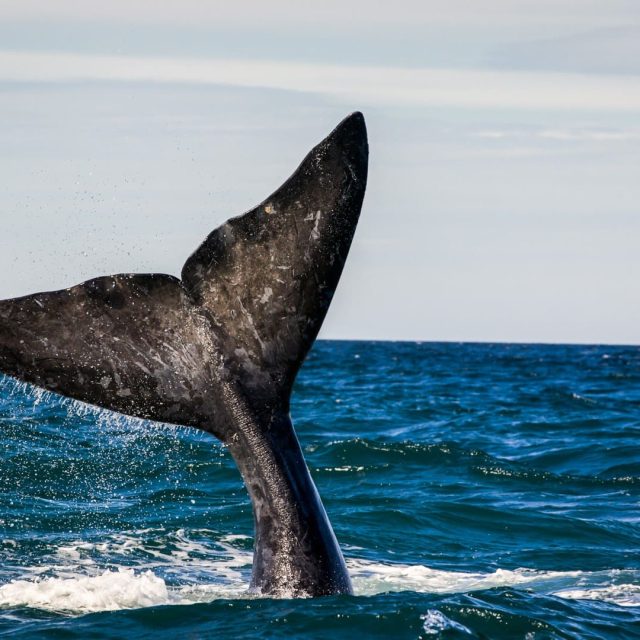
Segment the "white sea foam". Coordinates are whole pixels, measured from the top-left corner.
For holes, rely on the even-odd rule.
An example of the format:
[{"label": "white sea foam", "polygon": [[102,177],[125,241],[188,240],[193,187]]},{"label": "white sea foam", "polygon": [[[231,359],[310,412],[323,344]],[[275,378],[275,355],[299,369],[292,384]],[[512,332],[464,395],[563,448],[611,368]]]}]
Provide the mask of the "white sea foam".
[{"label": "white sea foam", "polygon": [[27,607],[72,614],[139,608],[160,605],[184,605],[223,599],[232,599],[255,597],[249,594],[247,582],[198,584],[179,587],[169,587],[164,579],[147,570],[137,572],[132,569],[120,568],[116,570],[108,570],[93,576],[83,575],[15,580],[0,586],[0,608]]},{"label": "white sea foam", "polygon": [[[113,535],[100,542],[79,541],[53,547],[40,566],[21,569],[21,575],[0,587],[0,608],[27,607],[74,614],[170,604],[189,604],[213,600],[258,597],[248,592],[252,554],[247,548],[245,536],[226,536],[216,540],[212,532],[158,531],[146,530],[124,535]],[[526,588],[538,593],[550,594],[569,599],[597,599],[625,606],[640,606],[640,571],[536,571],[524,568],[512,570],[501,569],[491,572],[464,572],[440,570],[416,564],[383,563],[351,558],[347,562],[356,595],[371,596],[388,592],[408,591],[441,594],[461,593],[501,587]],[[446,620],[434,609],[424,621],[426,632]]]},{"label": "white sea foam", "polygon": [[434,609],[426,611],[428,612],[420,617],[423,622],[423,630],[428,635],[437,635],[441,632],[450,629],[469,634],[473,633],[468,628],[450,619],[441,612]]},{"label": "white sea foam", "polygon": [[608,602],[627,607],[640,606],[640,584],[614,584],[601,587],[568,589],[559,591],[553,594],[563,598],[572,599],[598,600]]},{"label": "white sea foam", "polygon": [[165,581],[148,571],[137,574],[131,569],[121,569],[117,571],[107,571],[97,576],[78,576],[70,578],[50,578],[31,580],[15,580],[0,587],[0,607],[30,607],[48,610],[81,613],[153,606],[170,602],[170,596]]},{"label": "white sea foam", "polygon": [[490,573],[474,573],[438,570],[421,565],[385,564],[352,559],[347,562],[356,592],[361,595],[374,595],[380,593],[396,591],[409,591],[432,593],[456,593],[500,587],[528,585],[546,586],[572,584],[584,574],[580,571],[558,572],[544,572],[525,569],[507,570],[499,569]]}]

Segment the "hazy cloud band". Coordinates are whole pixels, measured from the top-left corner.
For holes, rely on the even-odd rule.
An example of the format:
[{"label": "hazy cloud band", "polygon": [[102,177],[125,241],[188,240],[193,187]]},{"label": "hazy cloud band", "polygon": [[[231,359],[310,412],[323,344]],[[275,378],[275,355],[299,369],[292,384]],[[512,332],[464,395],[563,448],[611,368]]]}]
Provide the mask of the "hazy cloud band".
[{"label": "hazy cloud band", "polygon": [[320,64],[250,60],[116,56],[94,56],[73,54],[0,51],[0,81],[21,82],[57,82],[89,80],[124,81],[143,81],[164,83],[219,84],[247,87],[278,89],[323,94],[360,106],[366,104],[447,107],[530,109],[633,111],[640,109],[640,77],[542,72],[521,72],[447,69],[411,69],[365,66],[344,66]]}]

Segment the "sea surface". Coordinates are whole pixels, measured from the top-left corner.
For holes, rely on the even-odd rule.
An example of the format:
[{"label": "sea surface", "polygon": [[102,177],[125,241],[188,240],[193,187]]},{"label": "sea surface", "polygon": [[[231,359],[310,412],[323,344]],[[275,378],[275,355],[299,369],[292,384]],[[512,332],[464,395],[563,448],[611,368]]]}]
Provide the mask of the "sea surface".
[{"label": "sea surface", "polygon": [[297,380],[291,410],[303,449],[350,568],[356,595],[303,600],[261,598],[247,595],[252,555],[252,517],[248,497],[231,457],[215,439],[198,431],[125,418],[56,397],[4,378],[0,388],[0,636],[14,638],[368,638],[640,638],[640,347],[321,341],[316,344]]}]

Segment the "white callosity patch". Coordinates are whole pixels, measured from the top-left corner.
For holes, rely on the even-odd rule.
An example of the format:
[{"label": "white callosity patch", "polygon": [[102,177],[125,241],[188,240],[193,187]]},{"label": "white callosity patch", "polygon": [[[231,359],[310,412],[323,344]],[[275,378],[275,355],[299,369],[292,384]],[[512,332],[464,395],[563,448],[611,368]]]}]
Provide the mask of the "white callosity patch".
[{"label": "white callosity patch", "polygon": [[320,222],[322,215],[322,211],[318,210],[315,216],[314,221],[314,226],[311,232],[310,237],[310,241],[317,241],[320,237],[320,233],[319,228]]},{"label": "white callosity patch", "polygon": [[262,304],[266,304],[270,300],[273,295],[273,289],[269,286],[265,287],[264,292],[261,298],[260,299],[260,303]]}]

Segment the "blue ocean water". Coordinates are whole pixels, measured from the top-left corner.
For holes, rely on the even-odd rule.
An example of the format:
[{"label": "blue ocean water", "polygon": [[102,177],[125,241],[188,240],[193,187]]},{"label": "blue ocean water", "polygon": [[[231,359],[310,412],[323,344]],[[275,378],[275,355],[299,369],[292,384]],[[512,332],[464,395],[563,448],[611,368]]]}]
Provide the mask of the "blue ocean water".
[{"label": "blue ocean water", "polygon": [[230,456],[213,438],[193,430],[132,420],[61,399],[5,379],[0,392],[0,635],[11,637],[86,638],[250,638],[486,638],[640,638],[640,347],[513,345],[320,341],[316,344],[296,383],[291,411],[310,466],[352,574],[356,595],[303,600],[248,597],[253,524],[248,498]]}]

